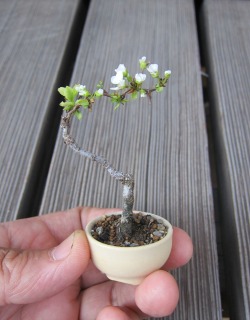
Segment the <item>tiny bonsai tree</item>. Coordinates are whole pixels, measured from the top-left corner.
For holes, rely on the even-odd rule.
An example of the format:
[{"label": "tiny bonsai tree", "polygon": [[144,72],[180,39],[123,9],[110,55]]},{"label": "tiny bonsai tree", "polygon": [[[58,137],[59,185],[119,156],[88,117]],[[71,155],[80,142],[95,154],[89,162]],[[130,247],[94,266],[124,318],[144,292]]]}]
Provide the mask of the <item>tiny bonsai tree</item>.
[{"label": "tiny bonsai tree", "polygon": [[[115,169],[106,159],[91,152],[83,149],[78,145],[70,133],[70,126],[73,115],[82,120],[82,110],[85,109],[91,111],[96,101],[103,97],[108,98],[114,105],[115,110],[122,105],[126,105],[131,99],[137,99],[138,97],[147,98],[151,101],[151,96],[153,92],[162,92],[166,85],[171,74],[170,70],[165,71],[163,75],[160,75],[157,64],[151,64],[143,56],[139,61],[140,73],[136,73],[134,77],[130,75],[124,64],[120,64],[115,70],[116,74],[111,77],[111,82],[115,87],[110,88],[110,92],[104,88],[103,81],[98,83],[95,91],[91,92],[85,85],[77,84],[73,86],[60,87],[58,91],[63,96],[65,101],[60,103],[66,113],[63,114],[61,121],[62,134],[65,144],[81,155],[103,166],[109,173],[112,177],[119,181],[123,186],[123,210],[119,225],[119,233],[122,239],[133,234],[133,219],[134,189],[134,174],[124,173]],[[147,89],[143,87],[144,82],[146,79],[146,71],[154,81],[153,87]]]}]

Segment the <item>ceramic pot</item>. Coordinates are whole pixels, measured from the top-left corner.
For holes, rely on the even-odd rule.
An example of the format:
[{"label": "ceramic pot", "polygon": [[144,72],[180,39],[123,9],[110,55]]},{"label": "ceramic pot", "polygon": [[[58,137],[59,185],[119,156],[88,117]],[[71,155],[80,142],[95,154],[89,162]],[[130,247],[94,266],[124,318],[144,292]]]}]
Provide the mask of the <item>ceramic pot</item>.
[{"label": "ceramic pot", "polygon": [[[160,269],[167,260],[170,254],[172,246],[172,241],[173,229],[170,223],[162,217],[149,213],[142,212],[143,215],[150,215],[154,218],[163,220],[164,225],[168,227],[168,232],[166,236],[160,240],[154,243],[146,245],[134,247],[118,247],[102,243],[93,238],[91,234],[91,230],[98,220],[103,219],[103,217],[98,217],[88,223],[85,230],[89,242],[91,253],[91,258],[96,267],[110,279],[112,280],[130,284],[137,285],[141,283],[145,277],[154,271]],[[121,214],[121,212],[109,214],[114,215]],[[138,213],[138,211],[134,211],[134,213]]]}]

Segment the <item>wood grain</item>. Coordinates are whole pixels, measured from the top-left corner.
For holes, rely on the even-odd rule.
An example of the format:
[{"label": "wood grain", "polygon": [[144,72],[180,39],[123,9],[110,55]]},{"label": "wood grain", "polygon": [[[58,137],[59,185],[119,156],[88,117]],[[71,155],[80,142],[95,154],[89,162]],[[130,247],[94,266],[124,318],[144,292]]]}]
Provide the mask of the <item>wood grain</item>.
[{"label": "wood grain", "polygon": [[206,55],[210,80],[211,100],[211,105],[216,145],[218,173],[220,188],[222,237],[226,262],[225,266],[227,273],[228,294],[230,298],[230,305],[233,319],[245,320],[250,318],[250,252],[249,248],[250,238],[250,173],[249,169],[250,161],[250,132],[249,128],[250,118],[250,110],[249,106],[250,96],[250,3],[246,1],[205,1],[202,19],[204,36],[206,40]]},{"label": "wood grain", "polygon": [[[160,0],[154,1],[93,0],[91,3],[71,83],[82,83],[93,91],[99,80],[103,80],[108,89],[111,85],[110,78],[119,63],[124,63],[132,75],[138,72],[138,59],[144,55],[153,62],[159,63],[160,70],[172,69],[172,73],[168,87],[163,94],[154,94],[152,104],[143,98],[115,111],[106,99],[96,104],[92,113],[85,113],[81,123],[75,122],[73,129],[76,139],[86,149],[105,156],[115,167],[135,174],[136,184],[136,209],[152,212],[167,217],[173,224],[183,228],[190,233],[194,241],[195,255],[190,264],[175,273],[181,289],[180,304],[170,319],[221,319],[221,311],[213,205],[208,154],[208,147],[203,106],[196,24],[193,1]],[[121,207],[121,188],[102,168],[79,156],[66,147],[59,132],[40,213],[65,209],[80,205],[107,207]]]},{"label": "wood grain", "polygon": [[[57,0],[53,1],[46,0],[42,1],[36,0],[11,0],[0,2],[0,45],[1,49],[0,62],[0,97],[1,101],[0,112],[0,126],[1,130],[0,141],[0,221],[14,219],[18,216],[27,216],[36,212],[25,212],[24,208],[30,208],[36,200],[36,196],[40,193],[39,182],[43,169],[44,163],[48,161],[48,152],[51,147],[50,143],[56,116],[58,117],[57,106],[53,105],[55,87],[71,29],[78,6],[78,0],[66,1]],[[50,118],[53,122],[49,124]]]}]

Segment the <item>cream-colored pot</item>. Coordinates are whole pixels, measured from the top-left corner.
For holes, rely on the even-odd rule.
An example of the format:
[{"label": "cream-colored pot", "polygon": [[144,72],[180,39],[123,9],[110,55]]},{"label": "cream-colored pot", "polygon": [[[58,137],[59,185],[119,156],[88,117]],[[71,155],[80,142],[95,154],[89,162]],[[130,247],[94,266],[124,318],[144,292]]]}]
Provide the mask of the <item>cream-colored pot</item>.
[{"label": "cream-colored pot", "polygon": [[[88,223],[85,230],[89,243],[91,251],[91,258],[96,267],[102,272],[106,274],[109,279],[125,283],[136,285],[140,284],[145,277],[154,271],[160,269],[167,260],[170,254],[172,246],[172,242],[173,228],[169,222],[161,217],[150,213],[141,213],[145,215],[150,215],[157,219],[161,219],[168,228],[168,232],[165,237],[157,242],[147,245],[135,247],[120,247],[104,244],[94,239],[91,234],[92,226],[102,217],[98,217]],[[111,214],[121,214],[121,212]]]}]

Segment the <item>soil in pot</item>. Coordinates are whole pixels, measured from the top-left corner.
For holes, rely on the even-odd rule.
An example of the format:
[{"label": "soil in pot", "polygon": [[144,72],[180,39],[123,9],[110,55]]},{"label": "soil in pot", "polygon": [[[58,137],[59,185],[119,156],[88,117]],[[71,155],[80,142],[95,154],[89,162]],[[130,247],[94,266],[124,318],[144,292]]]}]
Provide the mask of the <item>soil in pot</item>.
[{"label": "soil in pot", "polygon": [[165,237],[168,231],[168,227],[164,225],[163,220],[154,218],[150,215],[143,215],[141,212],[133,214],[133,232],[131,236],[122,237],[119,230],[121,215],[112,215],[106,216],[102,219],[97,222],[93,227],[91,231],[93,238],[105,244],[122,247],[133,247],[146,245],[151,244],[160,240]]}]

